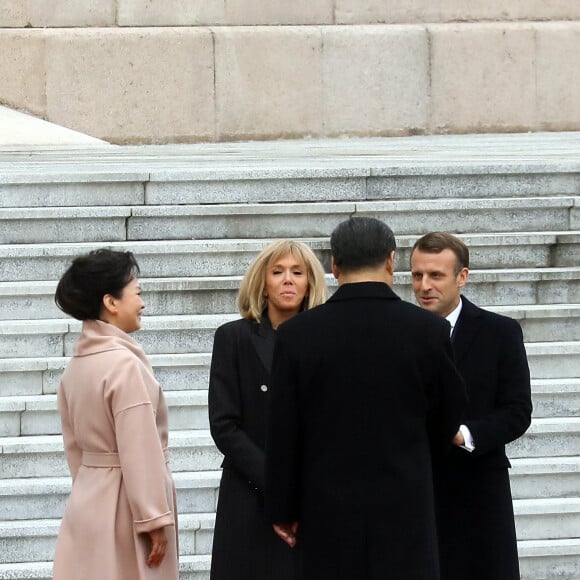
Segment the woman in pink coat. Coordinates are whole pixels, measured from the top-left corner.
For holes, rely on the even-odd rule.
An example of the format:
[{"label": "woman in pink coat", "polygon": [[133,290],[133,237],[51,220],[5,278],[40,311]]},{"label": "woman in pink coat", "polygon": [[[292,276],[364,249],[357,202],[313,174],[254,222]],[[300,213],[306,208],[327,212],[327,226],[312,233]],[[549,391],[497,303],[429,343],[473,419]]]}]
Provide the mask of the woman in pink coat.
[{"label": "woman in pink coat", "polygon": [[83,322],[82,331],[71,360],[62,377],[58,392],[58,405],[61,416],[65,453],[73,480],[72,491],[65,510],[56,546],[53,580],[178,580],[177,519],[175,505],[175,489],[168,463],[167,444],[168,440],[167,409],[162,390],[142,349],[128,334],[140,329],[143,302],[137,277],[139,269],[132,253],[101,249],[75,259],[58,284],[55,298],[58,306],[66,313]]}]

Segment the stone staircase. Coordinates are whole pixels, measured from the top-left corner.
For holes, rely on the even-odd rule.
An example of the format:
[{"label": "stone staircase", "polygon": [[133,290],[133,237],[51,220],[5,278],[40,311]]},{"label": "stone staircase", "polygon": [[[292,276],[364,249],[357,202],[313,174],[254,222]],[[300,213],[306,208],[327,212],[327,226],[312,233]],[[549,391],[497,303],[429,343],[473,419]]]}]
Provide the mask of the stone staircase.
[{"label": "stone staircase", "polygon": [[57,383],[81,326],[54,307],[56,281],[74,256],[102,246],[133,250],[141,266],[147,317],[137,338],[146,350],[165,389],[170,410],[170,444],[180,512],[182,580],[208,579],[220,459],[209,434],[207,416],[207,383],[213,332],[223,322],[236,318],[235,295],[245,269],[268,240],[282,236],[307,240],[329,269],[328,234],[337,223],[354,213],[381,217],[393,227],[399,244],[394,290],[412,302],[408,271],[409,250],[420,233],[444,228],[462,235],[472,253],[472,271],[466,294],[477,303],[518,319],[523,327],[533,380],[534,420],[526,436],[509,446],[523,580],[580,579],[580,133],[287,142],[149,147],[41,147],[23,151],[0,151],[0,579],[49,579],[55,539],[70,486],[55,403]]}]

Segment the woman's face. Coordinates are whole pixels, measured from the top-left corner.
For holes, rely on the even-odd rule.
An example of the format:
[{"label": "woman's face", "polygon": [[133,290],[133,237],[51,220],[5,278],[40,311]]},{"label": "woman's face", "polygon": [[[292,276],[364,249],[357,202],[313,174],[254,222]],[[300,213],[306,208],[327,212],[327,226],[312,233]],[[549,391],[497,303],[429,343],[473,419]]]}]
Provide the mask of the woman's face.
[{"label": "woman's face", "polygon": [[115,312],[114,316],[109,317],[109,322],[113,324],[125,332],[130,333],[141,329],[141,315],[145,305],[141,297],[141,289],[138,280],[134,278],[124,288],[120,298],[114,298],[113,301]]},{"label": "woman's face", "polygon": [[271,262],[267,267],[266,274],[264,294],[268,299],[268,315],[271,321],[283,320],[298,313],[301,309],[303,301],[308,291],[308,278],[306,265],[291,252]]}]

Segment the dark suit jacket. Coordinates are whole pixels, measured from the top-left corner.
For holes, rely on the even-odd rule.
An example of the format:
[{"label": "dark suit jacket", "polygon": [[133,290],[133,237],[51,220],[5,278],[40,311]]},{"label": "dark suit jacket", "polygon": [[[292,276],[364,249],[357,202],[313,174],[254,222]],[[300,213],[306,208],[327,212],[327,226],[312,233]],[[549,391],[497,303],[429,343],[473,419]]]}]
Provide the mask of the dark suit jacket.
[{"label": "dark suit jacket", "polygon": [[264,452],[270,371],[275,335],[268,318],[264,316],[260,324],[244,319],[225,324],[216,331],[210,372],[209,403],[210,429],[215,442],[224,457],[213,543],[211,580],[294,580],[297,556],[275,534],[264,516],[263,496],[264,480]]},{"label": "dark suit jacket", "polygon": [[465,400],[464,387],[453,363],[448,326],[443,319],[399,299],[386,284],[369,282],[342,285],[327,303],[282,324],[278,331],[272,373],[271,413],[269,424],[266,467],[266,508],[272,522],[300,521],[298,548],[302,549],[304,580],[392,578],[438,580],[438,572],[431,471],[431,450],[446,448],[457,430]]},{"label": "dark suit jacket", "polygon": [[529,372],[521,328],[515,320],[479,308],[463,297],[463,307],[452,337],[457,365],[466,383],[469,401],[462,422],[471,430],[476,448],[471,454],[460,448],[454,448],[445,462],[436,467],[436,481],[443,580],[489,580],[496,577],[505,580],[519,579],[512,501],[507,468],[510,464],[505,452],[505,444],[521,436],[530,425],[532,409]]}]

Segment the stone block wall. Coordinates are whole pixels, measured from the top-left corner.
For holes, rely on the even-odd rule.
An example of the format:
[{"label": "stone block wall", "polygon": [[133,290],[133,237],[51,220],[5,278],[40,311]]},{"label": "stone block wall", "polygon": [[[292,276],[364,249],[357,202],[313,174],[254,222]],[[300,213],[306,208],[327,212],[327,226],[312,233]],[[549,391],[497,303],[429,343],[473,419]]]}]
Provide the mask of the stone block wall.
[{"label": "stone block wall", "polygon": [[117,143],[186,142],[338,136],[372,136],[417,134],[580,130],[580,75],[576,74],[580,56],[580,3],[561,0],[464,1],[454,0],[399,2],[392,0],[103,0],[89,3],[73,0],[5,0],[0,6],[0,104],[29,112],[49,121]]}]

